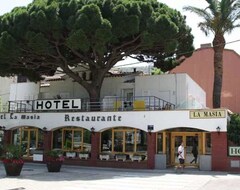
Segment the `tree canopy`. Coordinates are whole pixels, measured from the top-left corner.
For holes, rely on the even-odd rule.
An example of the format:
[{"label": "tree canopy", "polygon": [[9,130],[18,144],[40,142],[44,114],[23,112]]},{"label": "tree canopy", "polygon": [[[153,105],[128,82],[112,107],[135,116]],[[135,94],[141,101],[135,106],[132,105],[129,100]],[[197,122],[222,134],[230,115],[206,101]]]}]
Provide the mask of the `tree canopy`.
[{"label": "tree canopy", "polygon": [[[193,50],[193,37],[191,34],[191,29],[186,25],[185,18],[177,11],[170,8],[156,0],[35,0],[26,7],[19,7],[0,17],[0,76],[7,76],[15,74],[19,74],[27,76],[31,80],[38,80],[44,75],[53,75],[59,69],[81,85],[88,91],[90,98],[99,99],[101,87],[105,75],[116,63],[129,57],[139,60],[141,62],[153,62],[156,67],[161,68],[162,71],[167,71],[173,68],[181,62],[180,59],[191,55]],[[87,81],[72,68],[80,68],[92,72],[92,81]]]}]

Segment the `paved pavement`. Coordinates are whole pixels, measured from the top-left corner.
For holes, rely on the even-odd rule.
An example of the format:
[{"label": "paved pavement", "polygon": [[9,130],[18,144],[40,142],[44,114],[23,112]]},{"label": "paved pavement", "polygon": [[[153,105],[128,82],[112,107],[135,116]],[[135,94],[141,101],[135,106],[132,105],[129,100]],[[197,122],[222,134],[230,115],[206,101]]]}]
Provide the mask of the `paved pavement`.
[{"label": "paved pavement", "polygon": [[0,190],[124,190],[198,190],[224,190],[228,189],[235,190],[240,189],[240,174],[231,174],[224,172],[213,172],[199,171],[195,169],[187,169],[182,173],[176,173],[173,169],[161,170],[143,170],[121,169],[103,168],[72,166],[63,165],[60,173],[49,173],[45,165],[43,164],[25,163],[20,176],[18,177],[7,177],[2,163],[0,163]]}]

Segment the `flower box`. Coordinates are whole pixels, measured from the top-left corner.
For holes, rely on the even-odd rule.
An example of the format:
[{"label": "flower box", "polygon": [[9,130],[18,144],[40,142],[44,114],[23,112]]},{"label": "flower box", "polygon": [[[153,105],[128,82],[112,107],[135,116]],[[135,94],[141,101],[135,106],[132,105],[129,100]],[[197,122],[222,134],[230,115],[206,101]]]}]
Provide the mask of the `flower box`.
[{"label": "flower box", "polygon": [[100,154],[99,157],[100,160],[109,160],[110,159],[110,155],[108,154]]},{"label": "flower box", "polygon": [[123,154],[116,154],[115,159],[116,157],[116,161],[123,160],[121,161],[126,161],[127,155]]},{"label": "flower box", "polygon": [[82,159],[88,159],[89,157],[89,153],[79,153],[79,158]]},{"label": "flower box", "polygon": [[76,152],[66,152],[66,157],[69,158],[75,158],[76,156]]},{"label": "flower box", "polygon": [[131,158],[132,161],[136,161],[140,162],[142,160],[142,156],[140,155],[133,155]]}]

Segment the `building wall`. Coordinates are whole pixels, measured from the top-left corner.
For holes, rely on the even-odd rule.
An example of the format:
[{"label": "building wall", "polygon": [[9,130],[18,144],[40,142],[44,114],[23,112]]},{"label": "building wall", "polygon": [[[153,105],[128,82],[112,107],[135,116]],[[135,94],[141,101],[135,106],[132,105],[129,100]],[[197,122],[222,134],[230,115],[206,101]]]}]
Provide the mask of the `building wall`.
[{"label": "building wall", "polygon": [[[192,56],[187,59],[180,65],[171,71],[171,73],[186,73],[203,88],[206,93],[206,99],[207,107],[212,108],[212,96],[213,88],[214,72],[213,59],[214,53],[212,48],[202,48],[195,51]],[[223,55],[223,83],[222,88],[221,107],[227,108],[234,112],[240,113],[240,104],[238,103],[240,99],[240,77],[239,73],[240,67],[240,57],[237,53],[232,50],[226,50],[225,48]]]},{"label": "building wall", "polygon": [[[136,95],[141,96],[155,96],[172,103],[176,105],[177,109],[205,108],[206,95],[202,88],[195,82],[186,74],[182,73],[183,74],[174,74],[158,75],[144,76],[140,76],[136,77],[135,86],[136,91]],[[195,102],[199,102],[198,104]]]},{"label": "building wall", "polygon": [[216,127],[219,126],[221,129],[221,131],[227,131],[227,114],[226,110],[210,110],[209,112],[213,113],[217,112],[221,112],[221,117],[218,113],[216,118],[214,115],[211,117],[204,116],[202,111],[202,117],[198,117],[199,111],[193,111],[197,117],[191,117],[191,110],[175,110],[165,111],[159,110],[157,111],[142,111],[98,112],[52,112],[30,113],[4,113],[0,114],[1,125],[5,126],[7,130],[15,127],[24,126],[34,126],[42,129],[45,127],[49,130],[53,130],[60,127],[67,126],[72,126],[81,127],[89,130],[90,132],[93,126],[97,132],[101,131],[118,126],[122,126],[131,127],[142,130],[148,132],[147,125],[153,125],[154,127],[153,132],[174,128],[183,127],[187,127],[209,131],[216,131]]},{"label": "building wall", "polygon": [[10,94],[10,85],[14,82],[15,78],[13,77],[0,77],[0,112],[2,111],[6,111],[8,107],[8,103]]},{"label": "building wall", "polygon": [[33,100],[38,99],[39,91],[39,83],[28,82],[26,83],[14,83],[10,85],[10,95],[9,99],[10,101],[23,100]]}]

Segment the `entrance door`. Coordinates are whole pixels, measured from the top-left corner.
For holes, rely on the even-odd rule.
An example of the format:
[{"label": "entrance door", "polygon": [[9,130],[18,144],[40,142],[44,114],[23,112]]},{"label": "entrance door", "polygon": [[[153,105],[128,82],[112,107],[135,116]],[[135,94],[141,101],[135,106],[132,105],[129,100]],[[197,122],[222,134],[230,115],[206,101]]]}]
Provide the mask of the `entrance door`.
[{"label": "entrance door", "polygon": [[192,152],[195,147],[195,153],[197,149],[197,151],[198,155],[202,154],[202,133],[200,132],[172,132],[171,135],[171,163],[172,165],[176,165],[180,162],[179,161],[177,157],[178,147],[183,141],[184,146],[184,150],[185,150],[184,154],[185,158],[185,165],[188,166],[194,166],[198,167],[199,161],[198,163],[198,158],[197,156],[195,161],[194,158],[195,158]]}]

